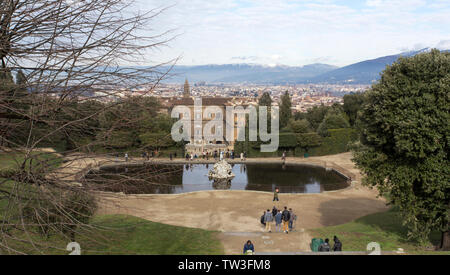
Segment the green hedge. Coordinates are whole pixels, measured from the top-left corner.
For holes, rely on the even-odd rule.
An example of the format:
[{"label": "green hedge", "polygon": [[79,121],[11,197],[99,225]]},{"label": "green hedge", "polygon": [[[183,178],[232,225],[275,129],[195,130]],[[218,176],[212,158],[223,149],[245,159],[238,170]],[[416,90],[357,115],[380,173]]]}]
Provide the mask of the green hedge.
[{"label": "green hedge", "polygon": [[[247,157],[280,157],[284,151],[287,151],[287,156],[295,156],[300,157],[307,153],[311,156],[316,156],[331,155],[346,152],[349,150],[349,144],[357,140],[358,136],[356,129],[346,128],[342,129],[333,129],[329,130],[330,137],[320,137],[316,132],[303,134],[285,133],[280,133],[280,143],[278,152],[266,153],[260,152],[260,142],[235,142],[235,151],[238,155],[242,152],[247,152]],[[309,148],[305,146],[309,144]]]},{"label": "green hedge", "polygon": [[349,144],[357,140],[358,136],[356,129],[347,128],[342,129],[332,129],[328,130],[330,136],[322,138],[322,143],[319,147],[314,147],[308,150],[309,155],[314,156],[332,155],[347,152],[349,151]]}]

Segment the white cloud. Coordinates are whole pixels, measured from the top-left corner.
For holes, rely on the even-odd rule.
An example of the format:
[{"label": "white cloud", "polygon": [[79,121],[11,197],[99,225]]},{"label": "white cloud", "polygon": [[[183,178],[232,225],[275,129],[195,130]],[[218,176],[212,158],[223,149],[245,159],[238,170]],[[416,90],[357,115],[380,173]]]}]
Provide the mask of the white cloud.
[{"label": "white cloud", "polygon": [[443,40],[438,43],[435,47],[440,50],[450,50],[450,39],[448,40]]},{"label": "white cloud", "polygon": [[160,58],[184,54],[180,64],[188,64],[194,61],[201,64],[226,63],[241,57],[260,63],[280,63],[290,65],[303,65],[315,59],[319,60],[325,55],[331,63],[340,66],[365,59],[398,53],[400,49],[406,48],[410,49],[420,45],[436,45],[450,36],[450,2],[446,0],[372,0],[362,1],[357,4],[353,1],[321,0],[301,0],[295,1],[283,0],[179,0],[141,0],[143,7],[160,6],[177,4],[160,17],[156,28],[176,28],[182,35],[176,39]]}]

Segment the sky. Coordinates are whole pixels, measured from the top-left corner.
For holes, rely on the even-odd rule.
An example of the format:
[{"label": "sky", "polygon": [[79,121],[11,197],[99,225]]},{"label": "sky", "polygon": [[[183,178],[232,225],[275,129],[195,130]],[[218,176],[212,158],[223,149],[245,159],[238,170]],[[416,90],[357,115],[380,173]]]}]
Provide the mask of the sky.
[{"label": "sky", "polygon": [[178,65],[232,64],[237,63],[251,63],[267,65],[279,65],[300,66],[316,63],[324,63],[339,66],[343,66],[369,59],[427,47],[436,47],[442,49],[450,49],[450,0],[444,0],[321,0],[142,0],[138,0],[138,10],[169,7],[153,21],[151,28],[154,31],[172,30],[171,35],[177,35],[167,46],[151,53],[147,60],[164,61],[179,57]]}]

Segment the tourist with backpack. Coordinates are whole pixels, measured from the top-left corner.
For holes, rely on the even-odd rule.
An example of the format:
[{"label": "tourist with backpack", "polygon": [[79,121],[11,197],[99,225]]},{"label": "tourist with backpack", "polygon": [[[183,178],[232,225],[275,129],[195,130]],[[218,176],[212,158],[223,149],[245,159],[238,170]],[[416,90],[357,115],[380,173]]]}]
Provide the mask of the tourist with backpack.
[{"label": "tourist with backpack", "polygon": [[335,236],[334,235],[334,240],[333,251],[342,251],[342,244],[340,240]]},{"label": "tourist with backpack", "polygon": [[290,214],[288,210],[287,211],[287,207],[284,207],[284,211],[282,212],[283,228],[283,233],[284,231],[287,235],[289,231],[289,226]]},{"label": "tourist with backpack", "polygon": [[270,210],[268,208],[266,214],[265,212],[265,217],[264,219],[266,227],[266,231],[269,232],[271,232],[271,225],[273,221],[273,216]]},{"label": "tourist with backpack", "polygon": [[266,225],[265,220],[265,213],[266,213],[264,210],[263,214],[260,219],[261,224],[265,226]]},{"label": "tourist with backpack", "polygon": [[275,216],[278,212],[278,210],[274,204],[272,211],[273,216],[275,217]]},{"label": "tourist with backpack", "polygon": [[282,230],[281,231],[282,226],[281,228],[282,220],[282,213],[280,209],[275,216],[276,228],[276,232],[281,232]]},{"label": "tourist with backpack", "polygon": [[293,212],[292,208],[289,208],[290,217],[289,222],[289,230],[292,231],[293,229],[294,222],[297,218],[297,217]]},{"label": "tourist with backpack", "polygon": [[329,240],[328,238],[324,240],[326,241],[320,245],[318,249],[319,252],[329,252],[330,250]]}]

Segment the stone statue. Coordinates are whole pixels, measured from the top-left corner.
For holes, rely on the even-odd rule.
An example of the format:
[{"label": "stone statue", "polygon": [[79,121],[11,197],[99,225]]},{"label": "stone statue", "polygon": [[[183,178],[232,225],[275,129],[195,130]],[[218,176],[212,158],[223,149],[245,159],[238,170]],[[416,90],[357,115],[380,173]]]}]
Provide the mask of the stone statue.
[{"label": "stone statue", "polygon": [[230,164],[229,164],[224,160],[220,160],[222,161],[217,162],[209,172],[208,174],[209,178],[215,180],[213,181],[222,180],[230,180],[236,176],[232,173],[232,168]]}]

